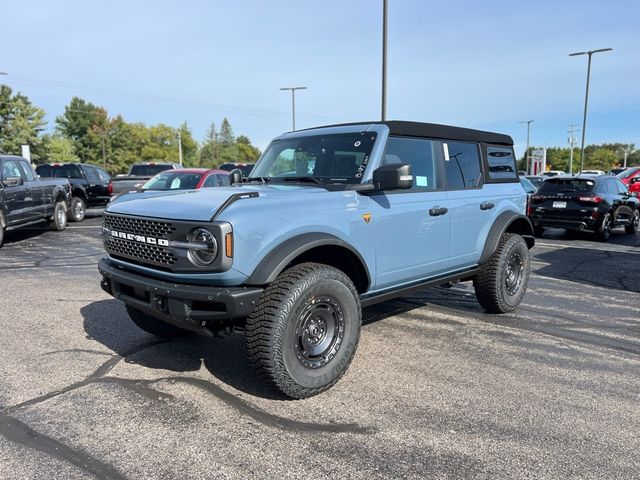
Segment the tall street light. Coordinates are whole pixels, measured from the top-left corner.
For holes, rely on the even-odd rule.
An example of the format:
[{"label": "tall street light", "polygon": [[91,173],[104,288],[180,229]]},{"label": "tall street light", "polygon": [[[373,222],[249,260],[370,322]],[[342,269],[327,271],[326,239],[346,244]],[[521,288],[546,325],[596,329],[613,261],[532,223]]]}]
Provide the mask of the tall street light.
[{"label": "tall street light", "polygon": [[613,50],[612,48],[605,48],[582,52],[576,52],[568,55],[573,56],[588,55],[588,64],[586,86],[585,101],[584,106],[583,125],[582,132],[581,153],[580,172],[581,174],[584,164],[584,152],[586,129],[587,112],[589,89],[590,76],[591,60],[592,55],[596,53],[605,52]]},{"label": "tall street light", "polygon": [[292,101],[292,131],[295,131],[296,127],[295,126],[295,91],[298,90],[304,90],[308,88],[303,86],[299,86],[297,87],[284,87],[279,89],[282,90],[289,90],[291,91]]},{"label": "tall street light", "polygon": [[386,99],[387,77],[387,0],[383,0],[383,19],[382,42],[382,83],[381,116],[381,121],[386,121]]},{"label": "tall street light", "polygon": [[527,124],[527,143],[525,156],[526,160],[526,170],[527,174],[530,174],[530,164],[529,166],[530,159],[529,155],[530,141],[530,129],[531,123],[532,123],[536,120],[529,120],[525,121],[521,121],[517,123],[523,124]]}]

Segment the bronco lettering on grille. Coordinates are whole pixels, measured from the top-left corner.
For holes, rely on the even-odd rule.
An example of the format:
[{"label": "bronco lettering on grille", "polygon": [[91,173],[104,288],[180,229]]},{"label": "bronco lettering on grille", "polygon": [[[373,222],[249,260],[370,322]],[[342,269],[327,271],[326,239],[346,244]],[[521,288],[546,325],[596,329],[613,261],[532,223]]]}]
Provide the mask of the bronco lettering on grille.
[{"label": "bronco lettering on grille", "polygon": [[165,246],[165,247],[169,246],[169,240],[152,237],[145,237],[147,236],[133,234],[111,230],[110,232],[111,236],[123,239],[152,245]]}]

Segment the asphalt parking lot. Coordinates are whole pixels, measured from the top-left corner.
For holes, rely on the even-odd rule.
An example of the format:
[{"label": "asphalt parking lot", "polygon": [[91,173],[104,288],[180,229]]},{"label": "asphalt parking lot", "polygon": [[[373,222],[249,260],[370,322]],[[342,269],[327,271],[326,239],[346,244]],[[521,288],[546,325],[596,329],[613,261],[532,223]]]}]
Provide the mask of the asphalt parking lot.
[{"label": "asphalt parking lot", "polygon": [[468,283],[434,289],[367,309],[358,353],[347,375],[329,392],[304,401],[285,400],[263,387],[245,359],[242,334],[213,338],[190,337],[160,342],[131,324],[121,304],[101,291],[96,264],[102,253],[99,216],[58,233],[35,228],[8,233],[0,257],[0,478],[20,479],[133,478],[459,478],[463,477],[540,478],[637,478],[640,465],[640,235],[629,236],[617,229],[607,244],[594,242],[586,235],[566,235],[558,229],[539,239],[533,253],[533,274],[524,303],[515,313],[502,316],[483,314]]}]

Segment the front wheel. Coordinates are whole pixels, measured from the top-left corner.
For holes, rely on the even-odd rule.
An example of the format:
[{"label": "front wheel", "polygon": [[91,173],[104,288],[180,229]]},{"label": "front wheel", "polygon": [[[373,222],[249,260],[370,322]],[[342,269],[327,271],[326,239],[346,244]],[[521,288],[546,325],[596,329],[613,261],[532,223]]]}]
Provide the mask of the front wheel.
[{"label": "front wheel", "polygon": [[71,219],[75,222],[80,222],[84,219],[86,212],[86,203],[84,199],[80,197],[74,196],[71,201],[70,214]]},{"label": "front wheel", "polygon": [[59,201],[55,203],[53,215],[50,221],[50,226],[52,230],[61,231],[65,230],[67,223],[67,212],[66,207],[64,202]]},{"label": "front wheel", "polygon": [[522,236],[515,234],[505,233],[501,239],[497,249],[490,259],[482,265],[474,280],[475,291],[477,299],[481,306],[491,313],[506,313],[514,310],[521,302],[526,292],[530,274],[530,254],[526,243]]},{"label": "front wheel", "polygon": [[640,210],[636,209],[633,215],[629,224],[629,225],[625,226],[625,230],[627,234],[635,234],[638,230],[640,226]]},{"label": "front wheel", "polygon": [[361,322],[361,308],[357,291],[351,280],[341,271],[332,267],[315,263],[304,263],[290,268],[282,273],[267,287],[254,311],[247,320],[246,327],[247,352],[251,361],[268,383],[291,398],[306,398],[320,393],[332,387],[345,373],[354,356],[359,339]]}]

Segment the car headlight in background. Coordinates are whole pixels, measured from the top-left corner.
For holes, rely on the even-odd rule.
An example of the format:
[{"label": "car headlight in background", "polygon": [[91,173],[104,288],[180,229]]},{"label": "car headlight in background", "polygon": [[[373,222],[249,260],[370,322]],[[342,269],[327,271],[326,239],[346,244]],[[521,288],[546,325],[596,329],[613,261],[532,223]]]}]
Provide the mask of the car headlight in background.
[{"label": "car headlight in background", "polygon": [[189,247],[187,254],[189,261],[197,266],[204,267],[213,263],[217,257],[218,249],[218,244],[216,238],[209,230],[202,228],[197,228],[188,235]]}]

